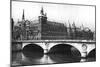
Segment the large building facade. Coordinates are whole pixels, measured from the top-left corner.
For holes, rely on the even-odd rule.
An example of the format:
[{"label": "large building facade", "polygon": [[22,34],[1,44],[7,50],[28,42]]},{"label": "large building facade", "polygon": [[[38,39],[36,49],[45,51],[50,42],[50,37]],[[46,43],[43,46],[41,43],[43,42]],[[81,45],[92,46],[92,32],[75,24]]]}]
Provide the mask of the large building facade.
[{"label": "large building facade", "polygon": [[[22,21],[18,21],[16,25],[12,25],[13,31],[12,29],[13,34],[12,39],[15,40],[60,40],[64,39],[62,40],[69,39],[76,39],[89,40],[93,40],[93,36],[94,34],[89,28],[85,28],[82,30],[81,28],[77,27],[76,26],[74,22],[71,26],[71,24],[64,25],[63,23],[59,23],[51,21],[48,20],[47,13],[44,13],[43,7],[42,6],[40,13],[42,15],[38,16],[38,18],[37,23],[30,21],[25,19],[24,10],[23,11],[22,17]],[[12,20],[13,24],[14,24],[13,18]]]}]

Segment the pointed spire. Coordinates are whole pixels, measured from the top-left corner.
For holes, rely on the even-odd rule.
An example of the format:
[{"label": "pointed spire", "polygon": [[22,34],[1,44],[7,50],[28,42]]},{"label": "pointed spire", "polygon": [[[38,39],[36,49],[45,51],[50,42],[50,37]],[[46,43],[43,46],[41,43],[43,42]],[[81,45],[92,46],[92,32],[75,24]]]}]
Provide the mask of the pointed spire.
[{"label": "pointed spire", "polygon": [[42,6],[41,9],[41,10],[40,14],[43,15],[44,15],[44,11]]},{"label": "pointed spire", "polygon": [[64,24],[67,29],[67,23],[65,22]]},{"label": "pointed spire", "polygon": [[11,23],[12,29],[13,30],[14,25],[14,21],[12,17],[11,19]]},{"label": "pointed spire", "polygon": [[69,28],[71,28],[71,24],[69,22]]},{"label": "pointed spire", "polygon": [[25,20],[24,12],[24,8],[23,11],[22,20]]},{"label": "pointed spire", "polygon": [[71,24],[70,23],[68,19],[69,28],[68,26],[68,37],[71,38],[72,32]]},{"label": "pointed spire", "polygon": [[71,24],[69,22],[69,28],[71,34],[72,32]]},{"label": "pointed spire", "polygon": [[75,29],[76,25],[75,27],[75,23],[74,20],[72,25]]},{"label": "pointed spire", "polygon": [[84,30],[84,27],[82,23],[81,29]]},{"label": "pointed spire", "polygon": [[76,26],[74,21],[72,25],[73,27],[75,33],[76,31]]}]

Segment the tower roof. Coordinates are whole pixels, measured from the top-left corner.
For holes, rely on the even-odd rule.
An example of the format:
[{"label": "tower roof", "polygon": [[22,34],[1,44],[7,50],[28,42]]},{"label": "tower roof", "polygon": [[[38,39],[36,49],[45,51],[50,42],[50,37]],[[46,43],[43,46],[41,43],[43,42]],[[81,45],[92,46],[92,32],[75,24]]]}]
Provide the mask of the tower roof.
[{"label": "tower roof", "polygon": [[41,10],[40,14],[43,15],[44,15],[44,11],[42,6],[41,9]]},{"label": "tower roof", "polygon": [[22,20],[25,20],[24,12],[24,8],[23,11]]}]

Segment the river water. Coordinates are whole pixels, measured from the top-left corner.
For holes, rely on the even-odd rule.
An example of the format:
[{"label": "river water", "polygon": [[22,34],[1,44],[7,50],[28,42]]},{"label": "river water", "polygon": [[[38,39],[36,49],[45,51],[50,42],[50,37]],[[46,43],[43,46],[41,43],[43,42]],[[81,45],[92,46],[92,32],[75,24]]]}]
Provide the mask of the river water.
[{"label": "river water", "polygon": [[41,54],[35,53],[37,54],[29,53],[25,52],[27,53],[24,52],[13,52],[12,54],[11,65],[14,66],[23,66],[34,65],[45,64],[49,64],[62,63],[66,63],[79,62],[84,62],[95,61],[95,58],[94,57],[90,58],[81,58],[69,57],[65,55],[59,54]]}]

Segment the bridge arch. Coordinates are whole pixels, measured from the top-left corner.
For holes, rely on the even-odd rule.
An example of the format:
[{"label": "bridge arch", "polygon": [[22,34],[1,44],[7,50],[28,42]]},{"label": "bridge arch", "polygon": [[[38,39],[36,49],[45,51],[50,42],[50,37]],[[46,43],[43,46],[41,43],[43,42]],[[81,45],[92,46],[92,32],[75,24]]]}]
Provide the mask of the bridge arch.
[{"label": "bridge arch", "polygon": [[87,55],[87,57],[96,57],[96,48],[95,48],[91,50]]},{"label": "bridge arch", "polygon": [[33,43],[29,44],[28,44],[24,46],[22,50],[24,51],[36,53],[43,53],[44,51],[42,47],[37,44]]},{"label": "bridge arch", "polygon": [[44,43],[36,43],[32,42],[34,43],[23,43],[22,45],[22,49],[27,45],[31,44],[34,45],[34,44],[41,47],[41,48],[46,49],[46,45],[45,47]]},{"label": "bridge arch", "polygon": [[42,47],[37,44],[31,43],[33,44],[28,44],[23,47],[22,51],[24,56],[27,57],[36,59],[37,58],[41,58],[43,55],[44,51]]},{"label": "bridge arch", "polygon": [[96,45],[94,44],[87,44],[87,48],[88,46],[87,51],[87,56],[92,50],[96,49]]},{"label": "bridge arch", "polygon": [[50,43],[50,45],[48,47],[48,51],[53,47],[56,45],[62,44],[69,45],[73,46],[74,47],[81,52],[82,52],[82,44],[80,43],[81,44],[73,43]]},{"label": "bridge arch", "polygon": [[72,56],[81,57],[81,53],[79,49],[78,50],[75,46],[65,43],[59,43],[61,44],[57,44],[53,46],[50,48],[49,49],[49,53],[59,53],[66,54],[70,56]]}]

